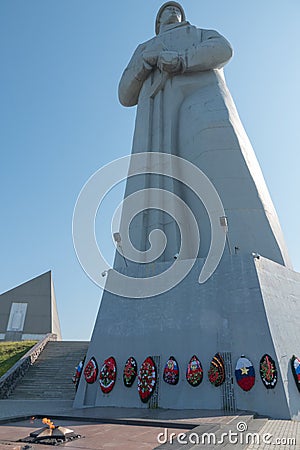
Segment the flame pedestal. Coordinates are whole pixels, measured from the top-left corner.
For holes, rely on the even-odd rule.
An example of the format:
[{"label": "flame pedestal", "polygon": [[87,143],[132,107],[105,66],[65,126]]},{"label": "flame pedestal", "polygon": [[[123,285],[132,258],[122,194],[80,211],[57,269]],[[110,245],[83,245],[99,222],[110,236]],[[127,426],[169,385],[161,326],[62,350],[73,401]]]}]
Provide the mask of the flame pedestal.
[{"label": "flame pedestal", "polygon": [[73,430],[61,426],[57,426],[52,429],[47,426],[42,428],[30,433],[30,435],[24,439],[20,440],[20,442],[35,443],[42,444],[55,445],[79,438],[82,436],[76,434]]}]

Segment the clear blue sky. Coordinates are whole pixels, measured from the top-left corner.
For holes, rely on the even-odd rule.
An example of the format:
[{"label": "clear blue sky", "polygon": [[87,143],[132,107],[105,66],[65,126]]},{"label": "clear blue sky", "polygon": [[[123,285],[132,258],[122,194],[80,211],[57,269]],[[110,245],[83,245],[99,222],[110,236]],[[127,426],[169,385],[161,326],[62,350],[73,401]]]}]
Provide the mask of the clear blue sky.
[{"label": "clear blue sky", "polygon": [[[0,293],[50,269],[53,273],[58,307],[64,339],[89,339],[100,302],[101,290],[89,280],[79,265],[73,248],[71,229],[73,209],[78,194],[84,183],[98,168],[116,158],[130,153],[136,108],[123,108],[117,100],[117,88],[120,76],[137,44],[153,36],[155,15],[162,1],[152,0],[101,1],[97,0],[0,0],[0,72],[1,224]],[[230,41],[235,51],[234,59],[225,68],[226,79],[261,166],[281,222],[294,267],[300,271],[299,237],[300,221],[299,205],[300,167],[299,147],[300,137],[299,39],[300,0],[254,0],[247,2],[238,0],[216,1],[182,0],[189,21],[199,27],[216,29]],[[98,217],[98,226],[101,230],[98,240],[108,258],[112,256],[112,245],[107,240],[110,208],[107,201],[107,211]],[[120,188],[114,195],[112,203],[122,196]]]}]

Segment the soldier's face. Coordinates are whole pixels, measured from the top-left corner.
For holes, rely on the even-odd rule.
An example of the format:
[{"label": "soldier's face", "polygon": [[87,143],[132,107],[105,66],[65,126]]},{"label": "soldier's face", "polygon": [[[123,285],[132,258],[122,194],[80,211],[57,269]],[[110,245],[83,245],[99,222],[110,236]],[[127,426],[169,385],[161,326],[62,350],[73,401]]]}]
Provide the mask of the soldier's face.
[{"label": "soldier's face", "polygon": [[169,24],[179,22],[181,22],[182,18],[181,12],[180,9],[175,6],[167,6],[163,11],[161,14],[160,19],[160,24]]}]

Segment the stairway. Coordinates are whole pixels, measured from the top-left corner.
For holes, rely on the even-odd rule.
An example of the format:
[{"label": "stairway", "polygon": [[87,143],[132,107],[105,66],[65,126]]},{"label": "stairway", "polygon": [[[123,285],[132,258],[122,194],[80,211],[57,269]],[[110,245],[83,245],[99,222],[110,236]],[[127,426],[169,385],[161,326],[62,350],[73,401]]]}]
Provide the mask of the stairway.
[{"label": "stairway", "polygon": [[13,400],[42,400],[48,399],[73,400],[75,395],[75,388],[72,382],[72,378],[75,368],[79,362],[85,355],[88,348],[89,342],[73,341],[53,341],[47,343],[45,348],[34,365],[30,367],[28,371],[12,393],[9,398]]}]

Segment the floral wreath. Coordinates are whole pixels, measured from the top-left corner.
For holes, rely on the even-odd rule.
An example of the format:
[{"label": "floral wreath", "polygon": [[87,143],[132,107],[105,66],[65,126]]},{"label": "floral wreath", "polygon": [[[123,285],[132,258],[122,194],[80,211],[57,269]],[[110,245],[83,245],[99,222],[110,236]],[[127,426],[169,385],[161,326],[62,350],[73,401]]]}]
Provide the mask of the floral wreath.
[{"label": "floral wreath", "polygon": [[156,387],[157,375],[156,365],[151,357],[147,357],[141,366],[138,376],[138,391],[142,402],[147,404]]},{"label": "floral wreath", "polygon": [[109,358],[105,360],[103,365],[100,371],[99,379],[100,387],[103,393],[108,394],[113,388],[116,380],[117,370],[116,362],[114,358],[115,357],[109,357]]},{"label": "floral wreath", "polygon": [[260,373],[261,379],[263,383],[267,389],[273,389],[275,386],[277,382],[278,377],[275,362],[268,354],[264,354],[266,355],[263,355],[260,361]]},{"label": "floral wreath", "polygon": [[84,376],[87,383],[90,384],[94,383],[96,381],[98,374],[98,366],[95,358],[93,357],[92,357],[87,364],[84,370]]},{"label": "floral wreath", "polygon": [[133,384],[137,375],[137,363],[134,357],[129,357],[125,364],[123,374],[123,381],[125,386],[130,388]]},{"label": "floral wreath", "polygon": [[171,385],[175,385],[178,383],[179,379],[179,368],[178,364],[176,360],[173,356],[170,356],[165,366],[163,374],[163,379],[166,383]]},{"label": "floral wreath", "polygon": [[235,375],[237,383],[240,388],[246,392],[250,391],[253,387],[255,385],[255,381],[256,377],[255,374],[255,370],[252,362],[242,354],[240,358],[237,361],[237,363],[235,369]]},{"label": "floral wreath", "polygon": [[215,387],[219,387],[220,386],[224,383],[225,379],[225,368],[223,359],[220,353],[216,353],[211,362],[209,371],[208,372],[208,376],[209,380]]},{"label": "floral wreath", "polygon": [[300,359],[293,355],[291,359],[291,367],[294,379],[299,392],[300,392]]},{"label": "floral wreath", "polygon": [[203,371],[200,360],[198,359],[196,355],[193,355],[188,364],[186,375],[186,379],[191,386],[196,387],[202,382],[203,376]]}]

